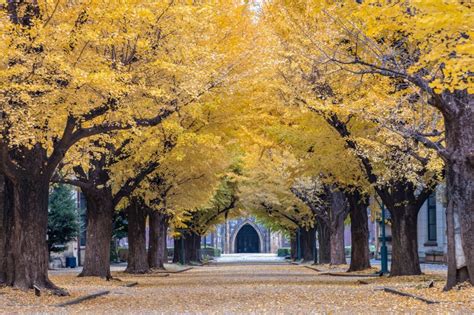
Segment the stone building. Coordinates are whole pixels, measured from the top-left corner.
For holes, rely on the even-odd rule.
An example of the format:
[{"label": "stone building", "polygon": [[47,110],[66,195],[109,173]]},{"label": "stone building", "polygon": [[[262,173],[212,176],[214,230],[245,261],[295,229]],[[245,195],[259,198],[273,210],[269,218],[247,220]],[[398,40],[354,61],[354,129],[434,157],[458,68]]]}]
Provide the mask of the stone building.
[{"label": "stone building", "polygon": [[279,248],[285,247],[289,247],[289,242],[280,232],[274,232],[260,224],[257,223],[254,217],[247,217],[231,220],[229,220],[225,223],[217,226],[214,232],[210,233],[203,238],[203,245],[219,248],[224,253],[276,253]]}]

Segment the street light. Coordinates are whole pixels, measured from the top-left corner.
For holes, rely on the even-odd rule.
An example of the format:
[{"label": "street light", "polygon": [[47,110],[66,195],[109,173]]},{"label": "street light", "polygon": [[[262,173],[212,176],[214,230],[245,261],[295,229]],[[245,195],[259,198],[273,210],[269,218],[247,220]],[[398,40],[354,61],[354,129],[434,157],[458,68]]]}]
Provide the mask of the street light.
[{"label": "street light", "polygon": [[301,232],[299,227],[298,226],[297,233],[297,260],[301,260],[302,257],[301,252]]},{"label": "street light", "polygon": [[380,273],[383,274],[387,274],[388,272],[388,253],[386,243],[385,222],[385,208],[383,202],[381,205],[381,231],[382,235],[381,238],[382,242],[381,249],[381,269]]}]

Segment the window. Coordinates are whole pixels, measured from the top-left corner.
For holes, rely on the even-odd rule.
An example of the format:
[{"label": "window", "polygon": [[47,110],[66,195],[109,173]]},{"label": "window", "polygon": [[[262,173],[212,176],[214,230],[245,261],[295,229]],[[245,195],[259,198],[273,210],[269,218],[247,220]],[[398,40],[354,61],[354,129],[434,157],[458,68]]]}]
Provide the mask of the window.
[{"label": "window", "polygon": [[428,241],[436,241],[437,239],[437,235],[436,214],[436,194],[434,193],[429,196],[427,203],[428,207]]}]

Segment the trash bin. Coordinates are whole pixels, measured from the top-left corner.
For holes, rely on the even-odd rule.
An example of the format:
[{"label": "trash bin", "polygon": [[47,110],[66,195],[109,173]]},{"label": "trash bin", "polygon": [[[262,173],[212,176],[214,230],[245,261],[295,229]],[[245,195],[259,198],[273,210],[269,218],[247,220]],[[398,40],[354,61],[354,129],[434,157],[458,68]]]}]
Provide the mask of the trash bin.
[{"label": "trash bin", "polygon": [[66,267],[73,268],[75,268],[77,265],[76,257],[66,257]]}]

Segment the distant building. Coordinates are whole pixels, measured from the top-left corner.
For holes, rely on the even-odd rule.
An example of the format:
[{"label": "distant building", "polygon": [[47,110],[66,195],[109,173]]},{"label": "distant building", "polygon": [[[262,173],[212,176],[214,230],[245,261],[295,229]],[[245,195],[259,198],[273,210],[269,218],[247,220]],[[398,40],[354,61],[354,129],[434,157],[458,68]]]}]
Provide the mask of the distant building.
[{"label": "distant building", "polygon": [[279,248],[284,247],[289,247],[289,241],[279,232],[274,232],[260,224],[257,223],[254,217],[247,217],[227,221],[226,223],[218,225],[214,232],[210,233],[202,238],[202,246],[206,246],[219,248],[222,253],[276,253]]}]

